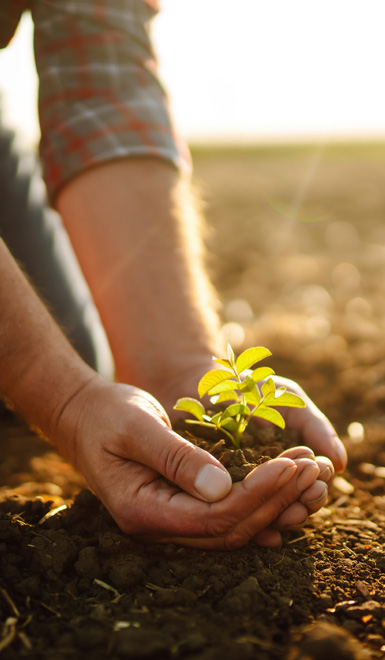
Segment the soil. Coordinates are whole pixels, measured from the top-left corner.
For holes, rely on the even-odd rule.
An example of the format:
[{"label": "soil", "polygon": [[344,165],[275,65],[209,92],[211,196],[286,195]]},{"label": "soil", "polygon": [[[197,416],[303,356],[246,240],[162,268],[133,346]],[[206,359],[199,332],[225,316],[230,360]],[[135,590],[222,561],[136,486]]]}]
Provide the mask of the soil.
[{"label": "soil", "polygon": [[[281,375],[296,378],[333,421],[349,452],[348,471],[335,479],[327,506],[310,518],[303,529],[286,533],[281,548],[270,550],[250,546],[231,552],[208,552],[166,544],[144,544],[123,534],[78,474],[48,446],[8,413],[0,421],[0,655],[5,659],[77,660],[88,655],[94,660],[109,658],[198,660],[300,660],[378,658],[385,657],[385,400],[384,287],[385,253],[383,163],[385,147],[358,147],[323,149],[301,148],[236,151],[195,151],[196,171],[208,201],[210,264],[224,307],[225,332],[237,350],[254,345],[267,345],[274,354],[269,364]],[[234,478],[243,478],[237,469],[299,442],[293,431],[251,428],[237,462]],[[214,450],[228,457],[228,448],[219,443]],[[292,210],[285,215],[275,209],[284,205]]]}]

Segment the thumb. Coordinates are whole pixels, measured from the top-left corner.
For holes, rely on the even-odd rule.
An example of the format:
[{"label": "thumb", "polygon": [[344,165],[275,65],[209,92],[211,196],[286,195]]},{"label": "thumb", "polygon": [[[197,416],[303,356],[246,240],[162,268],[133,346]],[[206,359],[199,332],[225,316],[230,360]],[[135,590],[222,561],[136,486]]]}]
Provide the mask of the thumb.
[{"label": "thumb", "polygon": [[225,497],[231,489],[232,481],[229,473],[214,456],[180,436],[167,425],[164,420],[151,416],[140,427],[140,435],[136,433],[135,442],[130,443],[129,452],[129,458],[152,468],[185,491],[197,498],[212,502],[217,501]]},{"label": "thumb", "polygon": [[157,464],[154,468],[168,479],[190,494],[201,499],[211,502],[220,500],[228,494],[232,486],[232,481],[229,473],[214,456],[201,448],[194,445],[166,427],[161,435],[159,449],[156,458]]}]

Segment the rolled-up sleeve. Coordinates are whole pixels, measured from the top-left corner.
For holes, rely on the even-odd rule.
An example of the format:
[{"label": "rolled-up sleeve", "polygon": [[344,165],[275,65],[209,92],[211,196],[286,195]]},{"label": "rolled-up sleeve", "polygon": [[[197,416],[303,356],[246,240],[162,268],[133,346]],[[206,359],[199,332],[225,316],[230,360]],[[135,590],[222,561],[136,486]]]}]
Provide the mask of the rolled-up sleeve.
[{"label": "rolled-up sleeve", "polygon": [[178,168],[188,169],[190,165],[188,149],[174,128],[166,94],[158,78],[156,61],[149,34],[149,22],[156,10],[157,2],[140,0],[67,0],[37,1],[33,4],[32,13],[35,26],[35,55],[39,78],[39,112],[42,136],[40,145],[44,176],[52,203],[59,190],[70,180],[85,170],[107,161],[129,157],[157,157],[165,159]]}]

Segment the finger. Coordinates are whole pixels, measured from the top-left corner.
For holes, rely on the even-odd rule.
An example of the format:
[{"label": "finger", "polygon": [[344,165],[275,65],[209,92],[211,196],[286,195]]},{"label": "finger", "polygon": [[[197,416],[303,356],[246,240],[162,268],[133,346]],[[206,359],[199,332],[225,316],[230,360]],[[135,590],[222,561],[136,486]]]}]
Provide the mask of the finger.
[{"label": "finger", "polygon": [[297,447],[290,448],[280,453],[278,457],[284,457],[289,458],[293,460],[301,458],[309,458],[315,461],[315,456],[313,451],[307,446],[295,446]]},{"label": "finger", "polygon": [[280,532],[272,527],[268,527],[255,535],[252,540],[254,544],[259,547],[272,548],[276,548],[281,546],[282,542],[282,538]]},{"label": "finger", "polygon": [[317,480],[314,484],[310,487],[301,495],[300,500],[306,507],[309,513],[314,513],[324,506],[326,504],[328,496],[328,489],[327,485],[322,481]]},{"label": "finger", "polygon": [[303,442],[309,446],[317,454],[325,455],[330,458],[337,472],[341,472],[345,469],[347,462],[347,456],[345,448],[329,420],[299,386],[293,381],[283,378],[279,380],[279,385],[285,385],[288,390],[300,395],[306,403],[306,407],[301,409],[291,408],[279,409],[284,416],[288,426],[296,430],[301,434]]},{"label": "finger", "polygon": [[327,486],[331,483],[335,473],[334,467],[331,461],[327,457],[317,456],[315,460],[319,468],[320,472],[315,483],[310,486],[307,490],[303,492],[300,499],[302,503],[306,505],[309,514],[313,513],[326,504],[328,494],[328,490]]},{"label": "finger", "polygon": [[[156,516],[156,524],[152,529],[156,534],[141,536],[147,540],[154,540],[164,542],[176,542],[193,548],[227,550],[241,547],[254,537],[258,538],[261,543],[277,543],[278,535],[271,532],[265,536],[260,535],[279,515],[291,503],[298,498],[301,491],[309,487],[319,473],[315,462],[308,459],[299,459],[294,469],[289,459],[275,459],[267,463],[260,465],[241,482],[235,483],[232,490],[225,500],[210,505],[194,500],[185,494],[179,493],[170,501],[178,506],[168,523],[168,531],[177,530],[179,521],[179,531],[188,529],[187,521],[190,520],[189,534],[173,533],[161,533],[166,527],[161,528],[160,520],[163,512],[163,519],[165,514],[164,502]],[[196,507],[200,507],[200,519],[196,514]],[[202,511],[206,505],[206,517]],[[211,510],[207,516],[207,507]],[[182,514],[182,520],[176,518]]]},{"label": "finger", "polygon": [[[166,543],[170,542],[188,547],[207,550],[221,550],[225,549],[225,542],[224,538],[199,538],[177,537],[165,537],[161,539],[157,539],[157,542]],[[282,542],[281,534],[275,529],[269,527],[258,533],[252,538],[252,542],[259,547],[271,548],[275,548],[280,546]],[[153,538],[148,537],[140,539],[148,542],[154,542]]]},{"label": "finger", "polygon": [[276,520],[273,524],[274,529],[279,531],[283,531],[299,527],[306,523],[309,513],[305,505],[298,501],[296,501],[289,506]]},{"label": "finger", "polygon": [[[315,416],[310,409],[305,413],[306,409],[298,410],[291,409],[287,420],[289,425],[294,426],[298,418],[297,430],[302,434],[303,441],[308,444],[316,454],[321,454],[330,458],[337,472],[343,472],[347,464],[347,454],[343,444],[337,435],[335,430],[327,418],[319,411],[319,416]],[[299,416],[301,411],[304,416]]]},{"label": "finger", "polygon": [[[298,478],[296,472],[287,483],[280,488],[279,493],[276,493],[267,500],[259,503],[252,515],[240,523],[230,533],[214,538],[194,538],[178,537],[162,539],[163,541],[170,540],[192,547],[204,549],[228,550],[241,547],[252,539],[254,543],[262,547],[278,547],[281,543],[281,537],[278,531],[269,526],[273,516],[279,511],[287,507],[290,499],[298,497],[298,483],[304,486],[314,480],[317,469],[313,462],[306,459],[300,464]],[[246,489],[254,490],[259,467],[243,481],[234,486],[244,487],[247,480]],[[266,482],[264,488],[264,495],[266,495]],[[270,464],[262,464],[261,468]],[[262,478],[259,485],[263,483]]]},{"label": "finger", "polygon": [[309,516],[317,511],[327,503],[328,494],[328,490],[327,486],[324,482],[317,480],[301,495],[299,500],[290,505],[275,521],[273,525],[275,529],[282,531],[296,527],[302,526],[307,520]]},{"label": "finger", "polygon": [[[250,514],[262,503],[290,480],[297,470],[296,464],[288,459],[275,459],[256,468],[245,480],[234,485],[227,497],[215,503],[209,503],[198,499],[169,484],[155,471],[144,466],[120,459],[111,457],[104,464],[104,489],[98,487],[97,492],[123,532],[130,534],[150,535],[154,538],[166,536],[211,537],[224,537],[238,524],[239,520]],[[256,531],[269,524],[279,515],[281,507],[277,505],[270,513],[270,517],[265,515],[261,524]],[[288,504],[286,499],[284,506]]]},{"label": "finger", "polygon": [[335,470],[332,462],[327,456],[315,456],[313,451],[309,447],[303,446],[296,446],[298,447],[291,448],[279,454],[279,457],[285,457],[294,460],[300,458],[312,458],[317,464],[320,471],[317,478],[323,481],[327,484],[331,482],[335,474]]},{"label": "finger", "polygon": [[[283,531],[283,530],[301,526],[306,522],[309,515],[317,511],[326,504],[328,495],[327,481],[321,478],[321,472],[316,481],[307,489],[303,492],[299,500],[288,507],[277,519],[274,523],[274,528]],[[323,461],[318,461],[318,459],[322,459],[325,457],[317,457],[317,461],[319,467],[323,465]],[[327,465],[330,471],[328,458],[326,459]]]},{"label": "finger", "polygon": [[319,480],[324,481],[327,485],[332,481],[335,475],[335,472],[333,464],[329,458],[324,456],[316,456],[315,459],[320,471],[318,478]]},{"label": "finger", "polygon": [[232,483],[229,473],[214,456],[175,433],[159,415],[155,414],[140,415],[140,422],[136,425],[131,424],[124,432],[120,431],[120,443],[115,448],[116,456],[126,458],[149,467],[161,474],[167,479],[195,497],[210,502],[219,500],[226,496],[231,489]]},{"label": "finger", "polygon": [[260,532],[268,527],[292,504],[297,500],[301,493],[307,490],[315,481],[319,472],[318,467],[313,460],[306,459],[298,459],[297,464],[297,472],[293,478],[273,495],[260,504],[250,515],[241,520],[225,538],[226,548],[231,549],[236,547],[240,547],[256,536]]}]

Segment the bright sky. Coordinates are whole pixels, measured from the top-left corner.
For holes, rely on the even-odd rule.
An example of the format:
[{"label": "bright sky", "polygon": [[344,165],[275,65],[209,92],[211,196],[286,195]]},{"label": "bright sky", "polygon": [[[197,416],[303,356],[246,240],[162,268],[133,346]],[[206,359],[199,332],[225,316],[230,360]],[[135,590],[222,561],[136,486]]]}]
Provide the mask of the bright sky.
[{"label": "bright sky", "polygon": [[[335,137],[385,137],[385,97],[383,75],[385,60],[385,4],[383,0],[252,0],[163,0],[163,13],[155,20],[154,31],[156,47],[178,125],[189,140],[266,141],[270,139],[319,137],[325,140]],[[18,34],[10,46],[0,54],[0,83],[4,98],[4,115],[12,125],[21,127],[29,140],[37,139],[36,105],[36,80],[31,60],[32,29],[28,19],[24,19]]]}]

